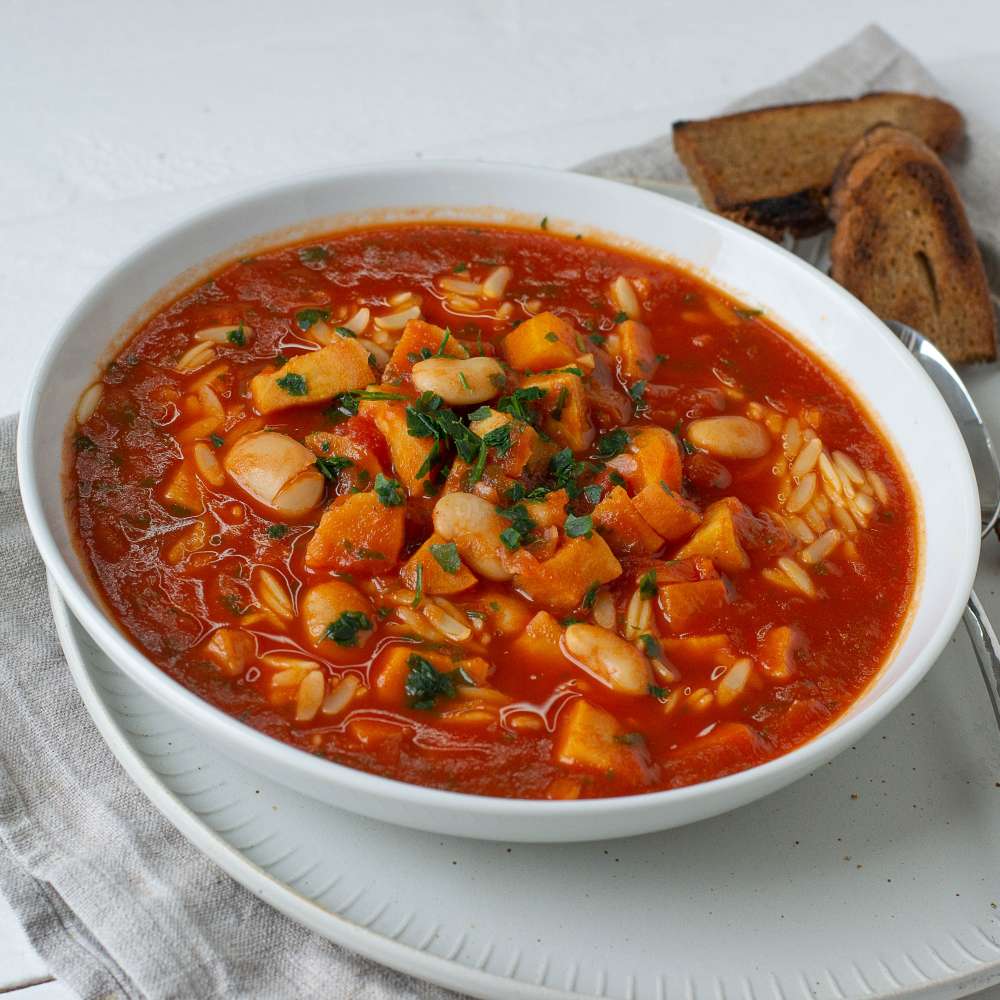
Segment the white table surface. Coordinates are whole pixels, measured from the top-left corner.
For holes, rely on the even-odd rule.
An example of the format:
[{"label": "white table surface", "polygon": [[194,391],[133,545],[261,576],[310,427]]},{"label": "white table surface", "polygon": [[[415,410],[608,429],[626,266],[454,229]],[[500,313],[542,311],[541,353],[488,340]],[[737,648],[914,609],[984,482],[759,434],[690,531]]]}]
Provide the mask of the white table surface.
[{"label": "white table surface", "polygon": [[[272,177],[342,163],[436,155],[564,166],[663,132],[674,118],[710,114],[731,98],[793,72],[875,20],[921,57],[963,110],[1000,124],[1000,4],[995,0],[839,0],[834,4],[803,0],[715,0],[623,3],[513,0],[314,2],[246,0],[177,0],[159,5],[131,0],[92,0],[85,4],[39,0],[2,0],[0,15],[0,414],[18,410],[37,352],[85,289],[124,252],[192,209]],[[69,1000],[71,992],[54,980],[0,898],[0,991],[24,1000]],[[980,996],[1000,1000],[1000,987]]]}]

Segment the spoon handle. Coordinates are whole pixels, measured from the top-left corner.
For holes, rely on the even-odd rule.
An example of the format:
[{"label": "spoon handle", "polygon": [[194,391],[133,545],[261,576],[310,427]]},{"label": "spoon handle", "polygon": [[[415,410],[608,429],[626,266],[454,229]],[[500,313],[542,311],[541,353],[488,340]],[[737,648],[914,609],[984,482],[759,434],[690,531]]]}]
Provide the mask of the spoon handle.
[{"label": "spoon handle", "polygon": [[978,597],[973,590],[962,618],[972,643],[975,654],[985,681],[990,699],[998,724],[1000,724],[1000,642]]}]

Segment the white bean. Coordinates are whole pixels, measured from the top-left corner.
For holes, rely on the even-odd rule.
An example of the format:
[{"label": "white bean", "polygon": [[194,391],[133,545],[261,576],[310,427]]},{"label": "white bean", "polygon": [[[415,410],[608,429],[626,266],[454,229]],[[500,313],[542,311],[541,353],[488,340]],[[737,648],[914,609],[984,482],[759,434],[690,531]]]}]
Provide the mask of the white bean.
[{"label": "white bean", "polygon": [[646,694],[653,680],[652,669],[648,658],[618,635],[598,626],[575,622],[566,629],[563,639],[566,650],[578,664],[592,676],[612,689],[621,693],[636,695]]},{"label": "white bean", "polygon": [[434,506],[433,519],[435,531],[447,540],[455,542],[462,558],[478,575],[497,581],[509,580],[513,576],[502,561],[501,554],[505,549],[499,534],[509,525],[496,511],[493,504],[474,494],[455,492],[442,496]]},{"label": "white bean", "polygon": [[499,395],[504,382],[503,369],[495,359],[486,357],[462,359],[442,357],[434,357],[416,363],[412,370],[413,384],[419,391],[437,393],[448,405],[470,405],[482,403]]},{"label": "white bean", "polygon": [[270,431],[260,431],[240,438],[224,458],[225,469],[238,485],[260,503],[278,513],[294,517],[305,514],[319,503],[324,491],[324,479],[315,466],[315,455],[308,449],[287,435]]},{"label": "white bean", "polygon": [[697,447],[717,457],[729,459],[755,459],[765,456],[771,449],[771,439],[767,430],[760,423],[741,416],[729,415],[694,420],[687,428],[686,435],[689,441]]}]

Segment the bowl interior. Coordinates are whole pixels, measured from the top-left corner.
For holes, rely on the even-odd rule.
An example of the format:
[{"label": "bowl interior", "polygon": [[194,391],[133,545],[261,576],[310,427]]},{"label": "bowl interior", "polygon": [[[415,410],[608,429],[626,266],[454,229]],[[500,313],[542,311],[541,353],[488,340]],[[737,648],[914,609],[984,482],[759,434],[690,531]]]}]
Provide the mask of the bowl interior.
[{"label": "bowl interior", "polygon": [[[952,632],[970,589],[978,556],[978,504],[972,466],[949,412],[920,367],[868,310],[812,267],[744,229],[664,196],[580,175],[518,167],[451,163],[425,163],[361,168],[304,179],[254,193],[194,217],[138,251],[105,278],[72,314],[39,364],[20,425],[19,468],[26,511],[43,558],[72,607],[113,656],[149,687],[196,711],[215,711],[165,676],[130,645],[105,616],[89,576],[77,559],[65,513],[59,456],[76,401],[118,343],[143,317],[224,261],[259,248],[362,222],[415,218],[454,218],[536,224],[545,216],[552,230],[584,234],[666,257],[697,272],[768,315],[837,371],[875,418],[910,475],[921,512],[922,566],[908,625],[889,663],[852,709],[812,743],[819,745],[847,726],[852,739],[902,698],[925,672]],[[252,731],[218,713],[220,724]],[[358,779],[397,784],[365,775]],[[781,766],[782,757],[763,767]]]}]

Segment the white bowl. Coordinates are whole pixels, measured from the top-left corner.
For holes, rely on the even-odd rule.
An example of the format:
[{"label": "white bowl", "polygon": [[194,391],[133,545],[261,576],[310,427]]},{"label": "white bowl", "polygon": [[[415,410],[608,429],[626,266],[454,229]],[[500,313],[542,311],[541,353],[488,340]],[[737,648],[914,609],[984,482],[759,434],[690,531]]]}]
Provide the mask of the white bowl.
[{"label": "white bowl", "polygon": [[[708,213],[646,191],[581,175],[514,166],[426,162],[353,168],[278,184],[201,212],[139,249],[101,280],[67,320],[44,354],[33,379],[19,426],[18,463],[24,506],[36,543],[56,584],[85,628],[123,670],[157,699],[186,716],[218,750],[309,796],[375,818],[439,833],[509,841],[574,841],[633,835],[677,826],[730,810],[779,789],[826,762],[869,730],[906,696],[932,665],[956,626],[971,588],[979,553],[979,511],[974,474],[956,425],[928,377],[871,312],[817,270],[753,233]],[[63,501],[59,456],[77,399],[108,357],[114,331],[131,331],[142,317],[222,262],[259,248],[368,220],[414,217],[538,222],[547,215],[551,229],[599,234],[665,255],[701,273],[766,313],[839,372],[877,419],[909,473],[921,512],[921,570],[906,632],[876,680],[847,713],[809,743],[777,759],[724,778],[674,790],[609,799],[555,802],[480,797],[418,787],[331,763],[272,739],[222,713],[168,677],[138,650],[109,617],[74,547]]]}]

